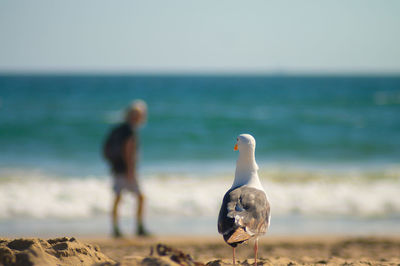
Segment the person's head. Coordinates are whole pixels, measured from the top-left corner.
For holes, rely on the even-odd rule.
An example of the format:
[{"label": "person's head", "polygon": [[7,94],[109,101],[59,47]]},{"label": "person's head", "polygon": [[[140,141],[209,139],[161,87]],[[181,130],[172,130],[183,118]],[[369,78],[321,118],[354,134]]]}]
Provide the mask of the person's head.
[{"label": "person's head", "polygon": [[136,100],[132,102],[132,104],[127,108],[125,116],[125,121],[133,126],[139,126],[145,123],[147,119],[147,104],[142,100]]}]

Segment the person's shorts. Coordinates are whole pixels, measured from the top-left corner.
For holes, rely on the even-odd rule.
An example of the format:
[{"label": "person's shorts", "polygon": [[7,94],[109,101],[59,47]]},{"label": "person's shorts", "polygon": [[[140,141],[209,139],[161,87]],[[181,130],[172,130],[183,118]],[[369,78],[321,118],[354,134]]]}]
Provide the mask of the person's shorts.
[{"label": "person's shorts", "polygon": [[123,191],[127,191],[138,194],[141,194],[138,183],[136,177],[134,180],[130,181],[123,175],[119,174],[120,175],[114,175],[113,180],[113,189],[114,193],[119,194]]}]

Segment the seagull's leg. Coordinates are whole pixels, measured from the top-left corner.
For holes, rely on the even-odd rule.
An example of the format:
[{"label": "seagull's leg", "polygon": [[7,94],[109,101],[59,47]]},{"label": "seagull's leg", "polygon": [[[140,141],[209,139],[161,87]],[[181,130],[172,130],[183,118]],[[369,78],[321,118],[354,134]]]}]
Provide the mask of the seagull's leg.
[{"label": "seagull's leg", "polygon": [[235,247],[233,247],[233,265],[235,265]]},{"label": "seagull's leg", "polygon": [[255,255],[255,266],[257,266],[257,260],[258,246],[258,238],[256,238],[255,241],[254,249]]}]

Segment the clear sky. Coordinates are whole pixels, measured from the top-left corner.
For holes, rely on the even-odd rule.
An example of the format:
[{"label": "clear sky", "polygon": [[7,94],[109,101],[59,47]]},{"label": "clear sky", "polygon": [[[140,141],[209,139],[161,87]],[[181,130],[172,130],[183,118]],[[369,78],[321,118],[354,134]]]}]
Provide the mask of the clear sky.
[{"label": "clear sky", "polygon": [[261,73],[400,73],[400,1],[394,0],[325,1],[321,0],[310,1],[226,0],[145,0],[141,1],[81,0],[58,1],[54,0],[0,0],[0,72],[122,72],[179,73],[183,72],[216,73],[232,72]]}]

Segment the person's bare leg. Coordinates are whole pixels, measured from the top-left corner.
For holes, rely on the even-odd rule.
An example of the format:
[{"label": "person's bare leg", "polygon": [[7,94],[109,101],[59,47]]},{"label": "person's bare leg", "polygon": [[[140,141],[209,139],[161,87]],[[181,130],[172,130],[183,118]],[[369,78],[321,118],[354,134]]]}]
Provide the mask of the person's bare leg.
[{"label": "person's bare leg", "polygon": [[139,193],[137,195],[137,211],[136,215],[137,225],[137,235],[141,236],[145,236],[149,234],[148,233],[144,228],[143,220],[144,204],[144,198],[143,194]]},{"label": "person's bare leg", "polygon": [[112,211],[112,218],[113,232],[113,236],[116,237],[121,237],[122,235],[119,229],[118,208],[121,198],[121,194],[119,193],[120,194],[115,194],[113,206]]},{"label": "person's bare leg", "polygon": [[144,197],[143,195],[139,193],[137,196],[137,223],[140,225],[144,224],[143,223],[143,209],[144,201]]}]

